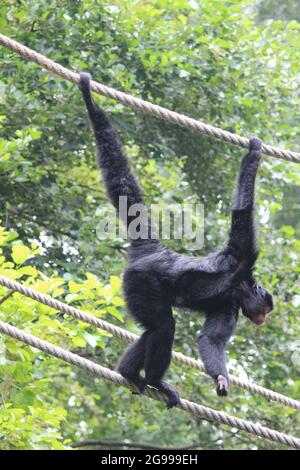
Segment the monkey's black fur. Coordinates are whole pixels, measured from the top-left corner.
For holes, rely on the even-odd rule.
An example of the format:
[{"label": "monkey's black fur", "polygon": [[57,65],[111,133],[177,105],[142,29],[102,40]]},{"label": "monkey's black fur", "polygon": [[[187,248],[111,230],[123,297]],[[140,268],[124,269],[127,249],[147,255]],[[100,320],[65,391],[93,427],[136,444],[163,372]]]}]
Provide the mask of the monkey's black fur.
[{"label": "monkey's black fur", "polygon": [[[228,395],[228,375],[225,363],[225,348],[234,330],[237,321],[239,309],[251,320],[257,324],[263,323],[267,314],[274,308],[271,293],[256,284],[252,273],[258,253],[256,247],[253,215],[255,180],[261,156],[261,141],[255,137],[250,140],[249,152],[242,161],[232,211],[232,220],[228,243],[224,249],[201,260],[194,257],[181,255],[166,248],[156,239],[145,239],[139,238],[131,241],[128,265],[124,275],[124,289],[128,308],[132,315],[146,329],[139,340],[126,350],[119,364],[119,371],[126,378],[135,383],[142,392],[146,384],[153,386],[166,394],[168,407],[176,406],[180,397],[174,388],[162,381],[164,375],[170,363],[175,329],[175,321],[172,314],[172,306],[183,307],[202,312],[206,315],[205,324],[197,340],[200,353],[208,373],[215,381],[218,395]],[[92,101],[90,89],[90,75],[81,72],[79,86],[82,92],[96,139],[99,166],[101,167],[110,200],[118,211],[120,196],[128,196],[128,207],[136,203],[143,204],[142,194],[139,185],[131,172],[127,158],[123,152],[116,133],[105,113]],[[128,226],[135,217],[128,217]],[[146,374],[143,378],[140,374],[142,368]]]}]

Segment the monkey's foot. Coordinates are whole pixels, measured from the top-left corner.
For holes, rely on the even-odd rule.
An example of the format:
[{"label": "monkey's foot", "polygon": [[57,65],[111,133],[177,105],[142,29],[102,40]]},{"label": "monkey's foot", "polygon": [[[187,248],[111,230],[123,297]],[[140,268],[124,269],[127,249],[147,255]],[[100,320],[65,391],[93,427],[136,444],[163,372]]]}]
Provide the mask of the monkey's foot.
[{"label": "monkey's foot", "polygon": [[146,384],[145,380],[144,378],[140,376],[137,376],[133,378],[128,378],[133,384],[135,388],[135,389],[132,390],[132,394],[137,394],[135,395],[142,394],[143,394]]},{"label": "monkey's foot", "polygon": [[217,378],[216,385],[216,391],[218,396],[227,396],[228,394],[229,385],[228,382],[227,378],[221,375],[220,374]]},{"label": "monkey's foot", "polygon": [[145,380],[142,376],[138,375],[134,375],[128,374],[123,371],[121,372],[119,369],[119,373],[127,380],[133,384],[134,388],[134,389],[130,390],[132,391],[132,394],[137,394],[135,395],[141,394],[143,393],[146,385],[146,381]]},{"label": "monkey's foot", "polygon": [[172,408],[178,405],[180,398],[180,396],[176,389],[170,385],[164,382],[162,382],[158,385],[152,385],[156,388],[161,392],[165,394],[167,398],[166,404],[168,409]]}]

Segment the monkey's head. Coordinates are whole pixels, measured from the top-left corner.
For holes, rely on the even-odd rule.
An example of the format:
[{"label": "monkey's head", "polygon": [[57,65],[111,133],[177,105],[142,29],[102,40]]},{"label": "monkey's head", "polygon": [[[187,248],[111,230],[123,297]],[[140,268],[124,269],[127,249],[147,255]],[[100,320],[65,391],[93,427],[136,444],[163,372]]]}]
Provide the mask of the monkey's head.
[{"label": "monkey's head", "polygon": [[246,281],[242,282],[239,287],[240,293],[240,299],[242,311],[245,316],[251,320],[254,324],[260,325],[264,323],[268,314],[273,310],[274,306],[273,298],[270,292],[256,283],[253,279]]}]

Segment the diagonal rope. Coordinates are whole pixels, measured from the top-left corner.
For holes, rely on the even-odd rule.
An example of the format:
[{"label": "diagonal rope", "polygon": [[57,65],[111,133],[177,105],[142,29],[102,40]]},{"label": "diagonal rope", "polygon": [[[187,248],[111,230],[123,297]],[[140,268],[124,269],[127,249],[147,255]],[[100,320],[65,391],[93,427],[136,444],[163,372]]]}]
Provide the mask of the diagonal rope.
[{"label": "diagonal rope", "polygon": [[[0,321],[0,331],[5,334],[36,348],[42,351],[83,369],[87,370],[93,374],[117,384],[132,389],[132,385],[121,376],[120,374],[71,352],[25,332],[7,323]],[[215,421],[247,432],[271,441],[287,445],[296,449],[300,449],[300,439],[296,437],[265,427],[259,424],[235,417],[224,412],[215,410],[181,398],[177,407],[194,415],[209,421]],[[156,400],[163,400],[165,395],[152,388],[146,387],[144,394],[149,397]]]},{"label": "diagonal rope", "polygon": [[[108,332],[115,336],[132,343],[138,339],[138,336],[128,331],[80,310],[70,306],[53,298],[48,295],[43,294],[18,282],[0,275],[0,285],[4,286],[10,289],[50,307],[56,309],[62,313],[71,315],[75,318]],[[268,389],[230,375],[229,380],[232,385],[244,388],[252,393],[260,395],[271,401],[276,401],[300,411],[300,402],[291,398]],[[172,355],[173,359],[198,370],[205,372],[205,368],[202,362],[189,357],[181,353],[173,351]]]},{"label": "diagonal rope", "polygon": [[[91,85],[91,89],[100,94],[118,101],[125,105],[138,109],[140,111],[151,114],[159,118],[179,125],[238,146],[248,148],[249,146],[249,139],[245,138],[195,119],[141,99],[132,96],[96,82],[92,80]],[[29,48],[0,33],[0,44],[8,48],[26,58],[36,63],[45,69],[55,73],[73,83],[77,83],[79,79],[79,75]],[[279,158],[297,163],[300,163],[300,154],[292,151],[282,149],[270,145],[262,144],[262,152],[270,156]]]}]

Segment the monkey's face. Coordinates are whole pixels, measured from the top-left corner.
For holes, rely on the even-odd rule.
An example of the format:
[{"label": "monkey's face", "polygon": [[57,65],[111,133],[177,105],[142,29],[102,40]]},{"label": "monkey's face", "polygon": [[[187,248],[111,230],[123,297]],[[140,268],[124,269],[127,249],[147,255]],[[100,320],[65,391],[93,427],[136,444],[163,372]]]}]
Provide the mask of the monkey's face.
[{"label": "monkey's face", "polygon": [[240,292],[241,296],[240,298],[242,311],[245,316],[251,320],[254,324],[260,325],[264,323],[268,314],[273,310],[274,306],[273,298],[270,292],[253,281],[243,281],[240,286]]}]

